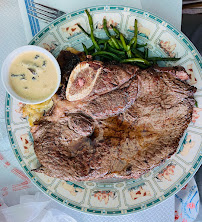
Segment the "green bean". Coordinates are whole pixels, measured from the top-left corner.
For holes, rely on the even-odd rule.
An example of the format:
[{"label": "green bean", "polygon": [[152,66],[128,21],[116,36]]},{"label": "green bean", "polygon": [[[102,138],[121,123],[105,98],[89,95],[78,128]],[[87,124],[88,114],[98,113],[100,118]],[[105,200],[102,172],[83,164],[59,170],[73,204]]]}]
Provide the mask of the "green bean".
[{"label": "green bean", "polygon": [[93,30],[93,21],[92,17],[86,8],[85,11],[87,15],[89,23],[90,29],[91,30]]},{"label": "green bean", "polygon": [[119,33],[119,37],[120,39],[120,34],[122,34],[126,44],[126,46],[129,42],[130,41],[126,39],[124,35],[120,32]]},{"label": "green bean", "polygon": [[132,58],[132,55],[131,50],[128,50],[127,53],[128,58]]},{"label": "green bean", "polygon": [[120,49],[124,49],[122,44],[120,40],[117,39],[117,43],[119,44]]},{"label": "green bean", "polygon": [[85,44],[82,43],[83,48],[86,55],[90,54],[88,52],[87,46],[86,48]]},{"label": "green bean", "polygon": [[99,45],[100,44],[103,44],[108,41],[104,39],[100,39],[96,38]]},{"label": "green bean", "polygon": [[134,47],[135,49],[137,45],[137,40],[138,30],[137,23],[137,19],[135,19],[134,32],[134,36],[135,40],[133,45]]},{"label": "green bean", "polygon": [[118,38],[120,34],[120,31],[115,27],[111,24],[112,25],[110,25],[113,30],[117,35]]},{"label": "green bean", "polygon": [[139,50],[135,48],[130,49],[132,50],[132,52],[137,56],[135,57],[144,58],[144,53]]},{"label": "green bean", "polygon": [[132,45],[135,44],[136,39],[134,37],[130,40],[129,45],[130,46]]},{"label": "green bean", "polygon": [[120,39],[123,47],[126,52],[127,50],[127,46],[125,40],[125,39],[122,33],[120,33]]},{"label": "green bean", "polygon": [[79,24],[76,25],[81,29],[81,31],[85,34],[90,38],[90,34],[85,31],[83,27]]},{"label": "green bean", "polygon": [[105,51],[107,48],[107,42],[108,44],[107,40],[104,44],[104,46],[103,50]]},{"label": "green bean", "polygon": [[126,51],[128,58],[131,58],[132,56],[131,49],[130,51],[130,46],[128,45],[126,45],[125,39],[122,33],[120,33],[120,39],[124,49]]},{"label": "green bean", "polygon": [[93,45],[86,50],[91,51],[94,49],[95,49],[94,43]]},{"label": "green bean", "polygon": [[137,42],[138,32],[137,21],[135,18],[134,27],[134,35],[131,40],[126,39],[124,35],[114,26],[112,24],[110,25],[116,35],[111,34],[107,26],[107,21],[104,17],[103,22],[103,28],[106,34],[109,39],[101,39],[94,36],[93,19],[89,12],[85,10],[88,18],[90,30],[90,35],[79,23],[78,26],[84,34],[91,38],[93,45],[88,48],[83,44],[84,51],[86,55],[90,54],[94,57],[99,56],[101,60],[105,57],[107,61],[110,60],[115,60],[122,63],[133,63],[144,69],[150,66],[155,64],[159,61],[176,61],[181,58],[170,58],[152,57],[148,58],[148,52],[149,54],[148,48],[144,48],[144,52],[137,49],[147,46],[147,44],[138,44]]},{"label": "green bean", "polygon": [[94,44],[96,49],[99,50],[100,50],[100,46],[98,44],[95,39],[92,31],[91,32],[91,39],[93,43]]},{"label": "green bean", "polygon": [[125,52],[123,51],[112,48],[109,44],[107,47],[109,50],[110,51],[116,53],[116,54],[125,55]]},{"label": "green bean", "polygon": [[104,17],[103,22],[103,27],[106,34],[110,39],[111,35],[107,27],[107,21]]},{"label": "green bean", "polygon": [[[91,34],[87,33],[84,29],[80,24],[77,24],[78,26],[84,34],[85,34],[90,38],[91,38]],[[94,37],[96,41],[97,40],[99,44],[103,43],[105,40],[100,39],[96,37]]]},{"label": "green bean", "polygon": [[128,58],[132,58],[132,53],[129,45],[127,45],[127,53],[126,51]]},{"label": "green bean", "polygon": [[130,47],[132,44],[135,49],[137,45],[137,29],[138,31],[137,24],[137,19],[135,19],[134,28],[134,37],[130,40],[129,45]]},{"label": "green bean", "polygon": [[137,43],[136,48],[141,48],[147,46],[147,43],[143,44],[138,44]]},{"label": "green bean", "polygon": [[91,32],[90,37],[91,35],[91,39],[93,43],[94,44],[96,49],[99,51],[100,49],[100,47],[96,41],[96,40],[93,33],[93,22],[92,17],[88,11],[88,10],[85,9],[85,11],[87,15],[88,19]]},{"label": "green bean", "polygon": [[144,54],[145,59],[148,59],[148,48],[144,48],[144,53],[145,55]]},{"label": "green bean", "polygon": [[110,38],[114,45],[117,49],[120,49],[119,44],[117,42],[116,38],[114,36],[110,36],[112,37]]},{"label": "green bean", "polygon": [[117,61],[120,61],[121,60],[118,56],[113,53],[105,51],[98,51],[92,54],[93,58],[95,56],[99,56],[106,55],[110,56]]},{"label": "green bean", "polygon": [[[110,25],[113,30],[117,35],[118,38],[120,34],[120,32],[116,27],[111,24],[112,25]],[[116,39],[117,44],[118,42],[119,47],[123,49],[123,45],[121,44],[120,40]]]},{"label": "green bean", "polygon": [[113,48],[115,48],[115,47],[111,39],[110,39],[107,41],[109,45]]},{"label": "green bean", "polygon": [[136,62],[136,65],[140,66],[139,67],[144,69],[149,67],[149,66],[142,63]]},{"label": "green bean", "polygon": [[125,39],[123,35],[122,34],[121,32],[120,35],[121,42],[125,51],[126,51],[128,58],[131,58],[132,56],[131,50],[129,45],[126,45]]},{"label": "green bean", "polygon": [[147,59],[150,61],[176,61],[180,60],[180,58],[176,58],[166,57],[151,57]]},{"label": "green bean", "polygon": [[147,65],[151,65],[152,64],[148,61],[142,58],[130,58],[128,59],[124,59],[119,62],[121,63],[125,63],[134,62],[138,62],[143,63]]},{"label": "green bean", "polygon": [[112,41],[111,40],[110,38],[108,41],[108,43],[112,48],[116,48],[115,47]]}]

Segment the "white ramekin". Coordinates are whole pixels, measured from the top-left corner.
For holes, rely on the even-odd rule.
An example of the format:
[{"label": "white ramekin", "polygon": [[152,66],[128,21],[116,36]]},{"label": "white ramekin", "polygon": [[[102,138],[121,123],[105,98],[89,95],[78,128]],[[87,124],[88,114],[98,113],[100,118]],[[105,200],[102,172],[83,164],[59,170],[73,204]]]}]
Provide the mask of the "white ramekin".
[{"label": "white ramekin", "polygon": [[[13,51],[8,55],[3,63],[1,71],[1,76],[3,84],[8,93],[14,98],[23,103],[30,104],[34,104],[41,103],[49,99],[55,94],[59,87],[61,79],[61,71],[58,63],[54,56],[49,52],[43,48],[37,46],[29,45],[28,46],[24,46],[16,49]],[[16,93],[12,88],[10,84],[9,77],[9,72],[10,66],[13,60],[20,54],[24,52],[28,52],[29,51],[34,51],[39,52],[46,55],[54,64],[56,68],[57,72],[57,86],[52,94],[50,95],[46,98],[42,100],[29,100],[22,97],[17,94]]]}]

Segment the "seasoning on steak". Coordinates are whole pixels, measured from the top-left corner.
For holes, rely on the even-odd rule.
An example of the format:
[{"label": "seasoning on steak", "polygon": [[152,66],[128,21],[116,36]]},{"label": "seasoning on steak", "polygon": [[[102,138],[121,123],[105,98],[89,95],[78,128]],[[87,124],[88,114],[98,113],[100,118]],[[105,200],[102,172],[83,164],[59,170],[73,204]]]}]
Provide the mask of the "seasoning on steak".
[{"label": "seasoning on steak", "polygon": [[[91,92],[83,99],[75,101],[62,100],[57,94],[53,97],[54,105],[51,115],[45,117],[35,126],[31,128],[34,140],[34,149],[41,166],[36,171],[55,177],[66,180],[78,181],[103,179],[110,178],[137,178],[149,170],[158,165],[175,153],[180,139],[191,121],[194,103],[194,95],[196,88],[188,84],[185,80],[181,80],[179,76],[188,76],[182,67],[165,69],[156,67],[144,70],[140,70],[136,67],[125,64],[112,65],[103,63],[99,65],[102,69],[95,83]],[[119,79],[118,84],[111,84],[115,78]],[[98,80],[103,83],[103,87],[99,88]],[[113,78],[112,73],[117,73]]]}]

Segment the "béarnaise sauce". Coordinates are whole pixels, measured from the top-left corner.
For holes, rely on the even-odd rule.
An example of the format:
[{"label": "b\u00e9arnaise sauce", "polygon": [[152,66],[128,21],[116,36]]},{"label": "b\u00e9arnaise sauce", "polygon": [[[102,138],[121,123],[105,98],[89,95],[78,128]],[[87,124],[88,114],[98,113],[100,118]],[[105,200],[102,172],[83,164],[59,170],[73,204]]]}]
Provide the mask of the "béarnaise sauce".
[{"label": "b\u00e9arnaise sauce", "polygon": [[10,84],[12,88],[16,93],[18,95],[23,98],[30,100],[36,100],[38,101],[43,100],[50,96],[54,92],[57,87],[58,83],[58,75],[57,70],[54,63],[49,57],[42,53],[37,51],[25,51],[18,55],[12,62],[10,66],[9,73],[9,78]]}]

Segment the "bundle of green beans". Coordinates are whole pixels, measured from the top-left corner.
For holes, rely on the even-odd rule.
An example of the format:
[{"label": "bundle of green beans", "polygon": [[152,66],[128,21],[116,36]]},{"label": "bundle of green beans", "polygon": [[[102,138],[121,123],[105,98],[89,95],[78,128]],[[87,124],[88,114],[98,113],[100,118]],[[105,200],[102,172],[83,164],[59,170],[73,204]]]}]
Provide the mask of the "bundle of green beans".
[{"label": "bundle of green beans", "polygon": [[[157,61],[176,61],[181,58],[172,58],[168,57],[164,58],[160,57],[148,57],[148,51],[147,44],[138,44],[137,41],[138,32],[137,21],[135,18],[134,27],[134,35],[131,40],[127,40],[123,34],[114,25],[110,25],[114,32],[113,36],[109,31],[107,25],[107,21],[104,17],[103,22],[103,28],[108,38],[109,39],[101,39],[94,36],[93,19],[88,10],[85,10],[88,18],[90,29],[90,34],[86,32],[80,24],[78,25],[82,32],[88,36],[92,41],[93,45],[88,48],[82,43],[84,49],[85,55],[90,55],[94,58],[103,58],[110,61],[114,60],[121,63],[132,63],[137,65],[142,68],[147,68],[157,63]],[[144,52],[138,49],[140,48],[144,48]]]}]

